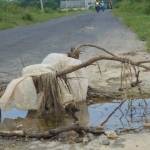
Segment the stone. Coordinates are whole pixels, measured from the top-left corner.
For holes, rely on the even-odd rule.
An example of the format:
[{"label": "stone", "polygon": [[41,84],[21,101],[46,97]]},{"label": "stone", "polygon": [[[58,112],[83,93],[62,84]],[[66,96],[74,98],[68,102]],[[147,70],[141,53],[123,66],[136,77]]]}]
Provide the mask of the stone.
[{"label": "stone", "polygon": [[20,124],[16,126],[16,129],[22,129],[23,125],[21,124]]},{"label": "stone", "polygon": [[95,137],[92,133],[88,133],[87,135],[90,141],[94,140],[95,138]]},{"label": "stone", "polygon": [[89,141],[89,139],[86,135],[83,139],[83,143],[84,145],[88,143]]},{"label": "stone", "polygon": [[94,101],[93,100],[89,100],[88,103],[89,104],[94,104]]},{"label": "stone", "polygon": [[108,136],[106,137],[113,140],[118,138],[118,136],[115,131],[105,131],[105,135]]},{"label": "stone", "polygon": [[104,145],[110,145],[110,141],[107,139],[103,140],[102,140],[101,144]]},{"label": "stone", "polygon": [[125,139],[121,138],[117,138],[119,139],[115,140],[111,146],[113,148],[123,148],[124,146]]},{"label": "stone", "polygon": [[82,143],[83,142],[83,138],[81,137],[79,137],[75,139],[75,143]]},{"label": "stone", "polygon": [[144,123],[143,127],[144,125],[144,128],[150,128],[150,123]]},{"label": "stone", "polygon": [[29,148],[30,150],[35,149],[37,149],[37,145],[31,145]]},{"label": "stone", "polygon": [[99,137],[99,143],[102,145],[110,145],[110,141],[108,139],[105,135],[103,135]]}]

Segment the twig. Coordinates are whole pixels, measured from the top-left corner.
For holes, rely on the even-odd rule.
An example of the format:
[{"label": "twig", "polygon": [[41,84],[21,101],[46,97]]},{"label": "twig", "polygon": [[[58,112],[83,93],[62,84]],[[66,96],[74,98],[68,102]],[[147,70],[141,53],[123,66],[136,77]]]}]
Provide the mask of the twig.
[{"label": "twig", "polygon": [[123,101],[111,112],[108,116],[100,125],[103,126],[111,117],[122,105],[127,101],[125,100]]},{"label": "twig", "polygon": [[81,48],[86,47],[92,47],[97,48],[97,49],[102,51],[112,56],[116,56],[116,55],[101,47],[93,44],[81,44],[83,45],[79,45],[76,49],[78,51],[80,51]]}]

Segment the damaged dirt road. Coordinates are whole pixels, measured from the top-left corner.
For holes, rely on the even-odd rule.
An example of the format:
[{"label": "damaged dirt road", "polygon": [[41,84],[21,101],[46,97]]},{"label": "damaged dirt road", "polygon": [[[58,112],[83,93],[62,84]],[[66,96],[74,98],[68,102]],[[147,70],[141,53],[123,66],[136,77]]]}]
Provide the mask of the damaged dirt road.
[{"label": "damaged dirt road", "polygon": [[[49,53],[54,52],[69,52],[70,47],[78,45],[85,43],[90,43],[94,44],[99,45],[116,54],[120,54],[122,56],[136,60],[144,59],[150,59],[150,56],[144,51],[144,43],[138,40],[135,34],[126,27],[116,18],[112,15],[110,11],[107,11],[104,13],[97,14],[93,13],[89,13],[81,15],[77,15],[72,17],[66,17],[59,19],[54,20],[49,22],[26,27],[22,27],[3,31],[0,32],[0,39],[1,43],[0,50],[0,64],[1,80],[5,81],[10,79],[17,75],[20,71],[22,67],[31,64],[40,63],[43,58]],[[142,150],[147,149],[149,144],[148,141],[142,142],[143,137],[149,138],[149,133],[143,133],[140,139],[134,135],[126,135],[120,136],[117,140],[113,141],[109,141],[106,137],[100,137],[95,139],[90,134],[91,142],[88,142],[86,138],[84,140],[82,144],[72,145],[67,144],[67,145],[58,142],[34,141],[29,142],[29,141],[21,143],[22,142],[11,141],[7,148],[5,141],[2,141],[0,146],[4,149],[35,149],[39,150],[44,149],[73,149],[87,149],[98,150],[100,147],[105,150],[110,149],[132,149],[138,149]],[[117,93],[120,86],[120,64],[112,62],[106,62],[100,63],[102,73],[101,78],[97,66],[88,67],[88,77],[90,86],[98,90],[100,95],[104,95],[101,97],[108,97],[115,98]],[[81,55],[81,59],[84,60],[91,57],[101,53],[101,52],[92,48],[83,49],[86,51]],[[143,86],[146,87],[147,91],[146,96],[149,92],[150,86],[149,87],[150,81],[149,83],[148,73],[142,73],[141,76]],[[138,144],[134,143],[129,142],[132,141],[138,141]],[[7,73],[9,72],[13,74]]]}]

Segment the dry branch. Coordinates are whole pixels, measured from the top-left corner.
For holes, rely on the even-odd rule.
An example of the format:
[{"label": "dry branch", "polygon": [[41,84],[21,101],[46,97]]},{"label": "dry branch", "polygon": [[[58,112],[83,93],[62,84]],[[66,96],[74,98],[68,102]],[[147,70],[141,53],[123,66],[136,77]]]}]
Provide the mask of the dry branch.
[{"label": "dry branch", "polygon": [[103,126],[111,117],[122,105],[127,101],[125,100],[123,101],[111,112],[108,116],[100,125],[101,126]]},{"label": "dry branch", "polygon": [[[141,61],[135,62],[127,58],[120,57],[115,55],[111,53],[109,54],[112,56],[102,56],[102,55],[94,57],[86,61],[79,65],[73,66],[71,66],[71,67],[56,73],[57,77],[63,76],[67,74],[75,71],[84,67],[86,67],[93,64],[94,63],[98,61],[105,60],[117,61],[123,63],[127,63],[131,65],[140,67],[145,69],[149,71],[150,69],[150,67],[143,65],[143,63],[150,63],[150,60],[145,61]],[[95,47],[93,46],[97,47],[97,46],[89,44],[84,44],[86,45],[80,45],[82,46],[78,47],[78,49],[85,46],[91,46]],[[1,91],[2,94],[3,90],[3,88]]]},{"label": "dry branch", "polygon": [[0,136],[3,137],[8,137],[12,138],[10,137],[21,138],[34,138],[41,139],[41,138],[45,139],[49,139],[55,137],[64,132],[73,131],[75,131],[80,134],[84,132],[87,133],[91,133],[95,135],[99,135],[104,134],[104,130],[102,128],[86,127],[81,126],[77,124],[75,124],[67,127],[63,127],[55,129],[51,129],[51,130],[40,133],[28,133],[24,131],[20,130],[21,131],[0,131]]},{"label": "dry branch", "polygon": [[57,73],[58,78],[59,76],[63,76],[64,75],[75,71],[84,67],[86,67],[92,64],[97,61],[105,60],[109,60],[116,61],[123,63],[128,63],[134,66],[137,66],[143,68],[147,70],[150,70],[150,67],[148,67],[144,65],[142,65],[143,62],[146,63],[146,62],[149,63],[150,61],[143,61],[136,62],[129,60],[131,59],[125,58],[124,58],[116,56],[105,56],[99,55],[101,56],[97,56],[90,59],[86,61],[79,65],[73,66],[62,71],[58,72]]},{"label": "dry branch", "polygon": [[81,45],[76,48],[75,47],[76,51],[79,51],[80,53],[80,49],[84,47],[92,47],[102,51],[112,56],[116,56],[116,55],[101,47],[93,44],[83,44]]}]

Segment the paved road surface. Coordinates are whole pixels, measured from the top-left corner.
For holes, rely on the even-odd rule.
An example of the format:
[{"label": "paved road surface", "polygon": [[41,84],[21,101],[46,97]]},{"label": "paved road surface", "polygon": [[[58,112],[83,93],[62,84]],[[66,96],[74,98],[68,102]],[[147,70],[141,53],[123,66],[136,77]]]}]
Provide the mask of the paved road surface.
[{"label": "paved road surface", "polygon": [[[49,53],[54,52],[62,52],[69,51],[70,47],[84,43],[95,43],[104,47],[110,50],[116,50],[135,49],[139,48],[138,44],[135,44],[136,40],[133,33],[131,32],[125,27],[112,15],[110,11],[106,11],[98,14],[94,13],[87,13],[79,15],[71,16],[64,17],[59,19],[55,19],[47,22],[24,27],[17,27],[17,28],[0,31],[0,73],[1,81],[8,78],[13,77],[13,74],[20,72],[23,65],[27,65],[36,63],[40,63],[45,56]],[[7,76],[7,72],[12,73]],[[137,45],[134,47],[133,45]]]}]

